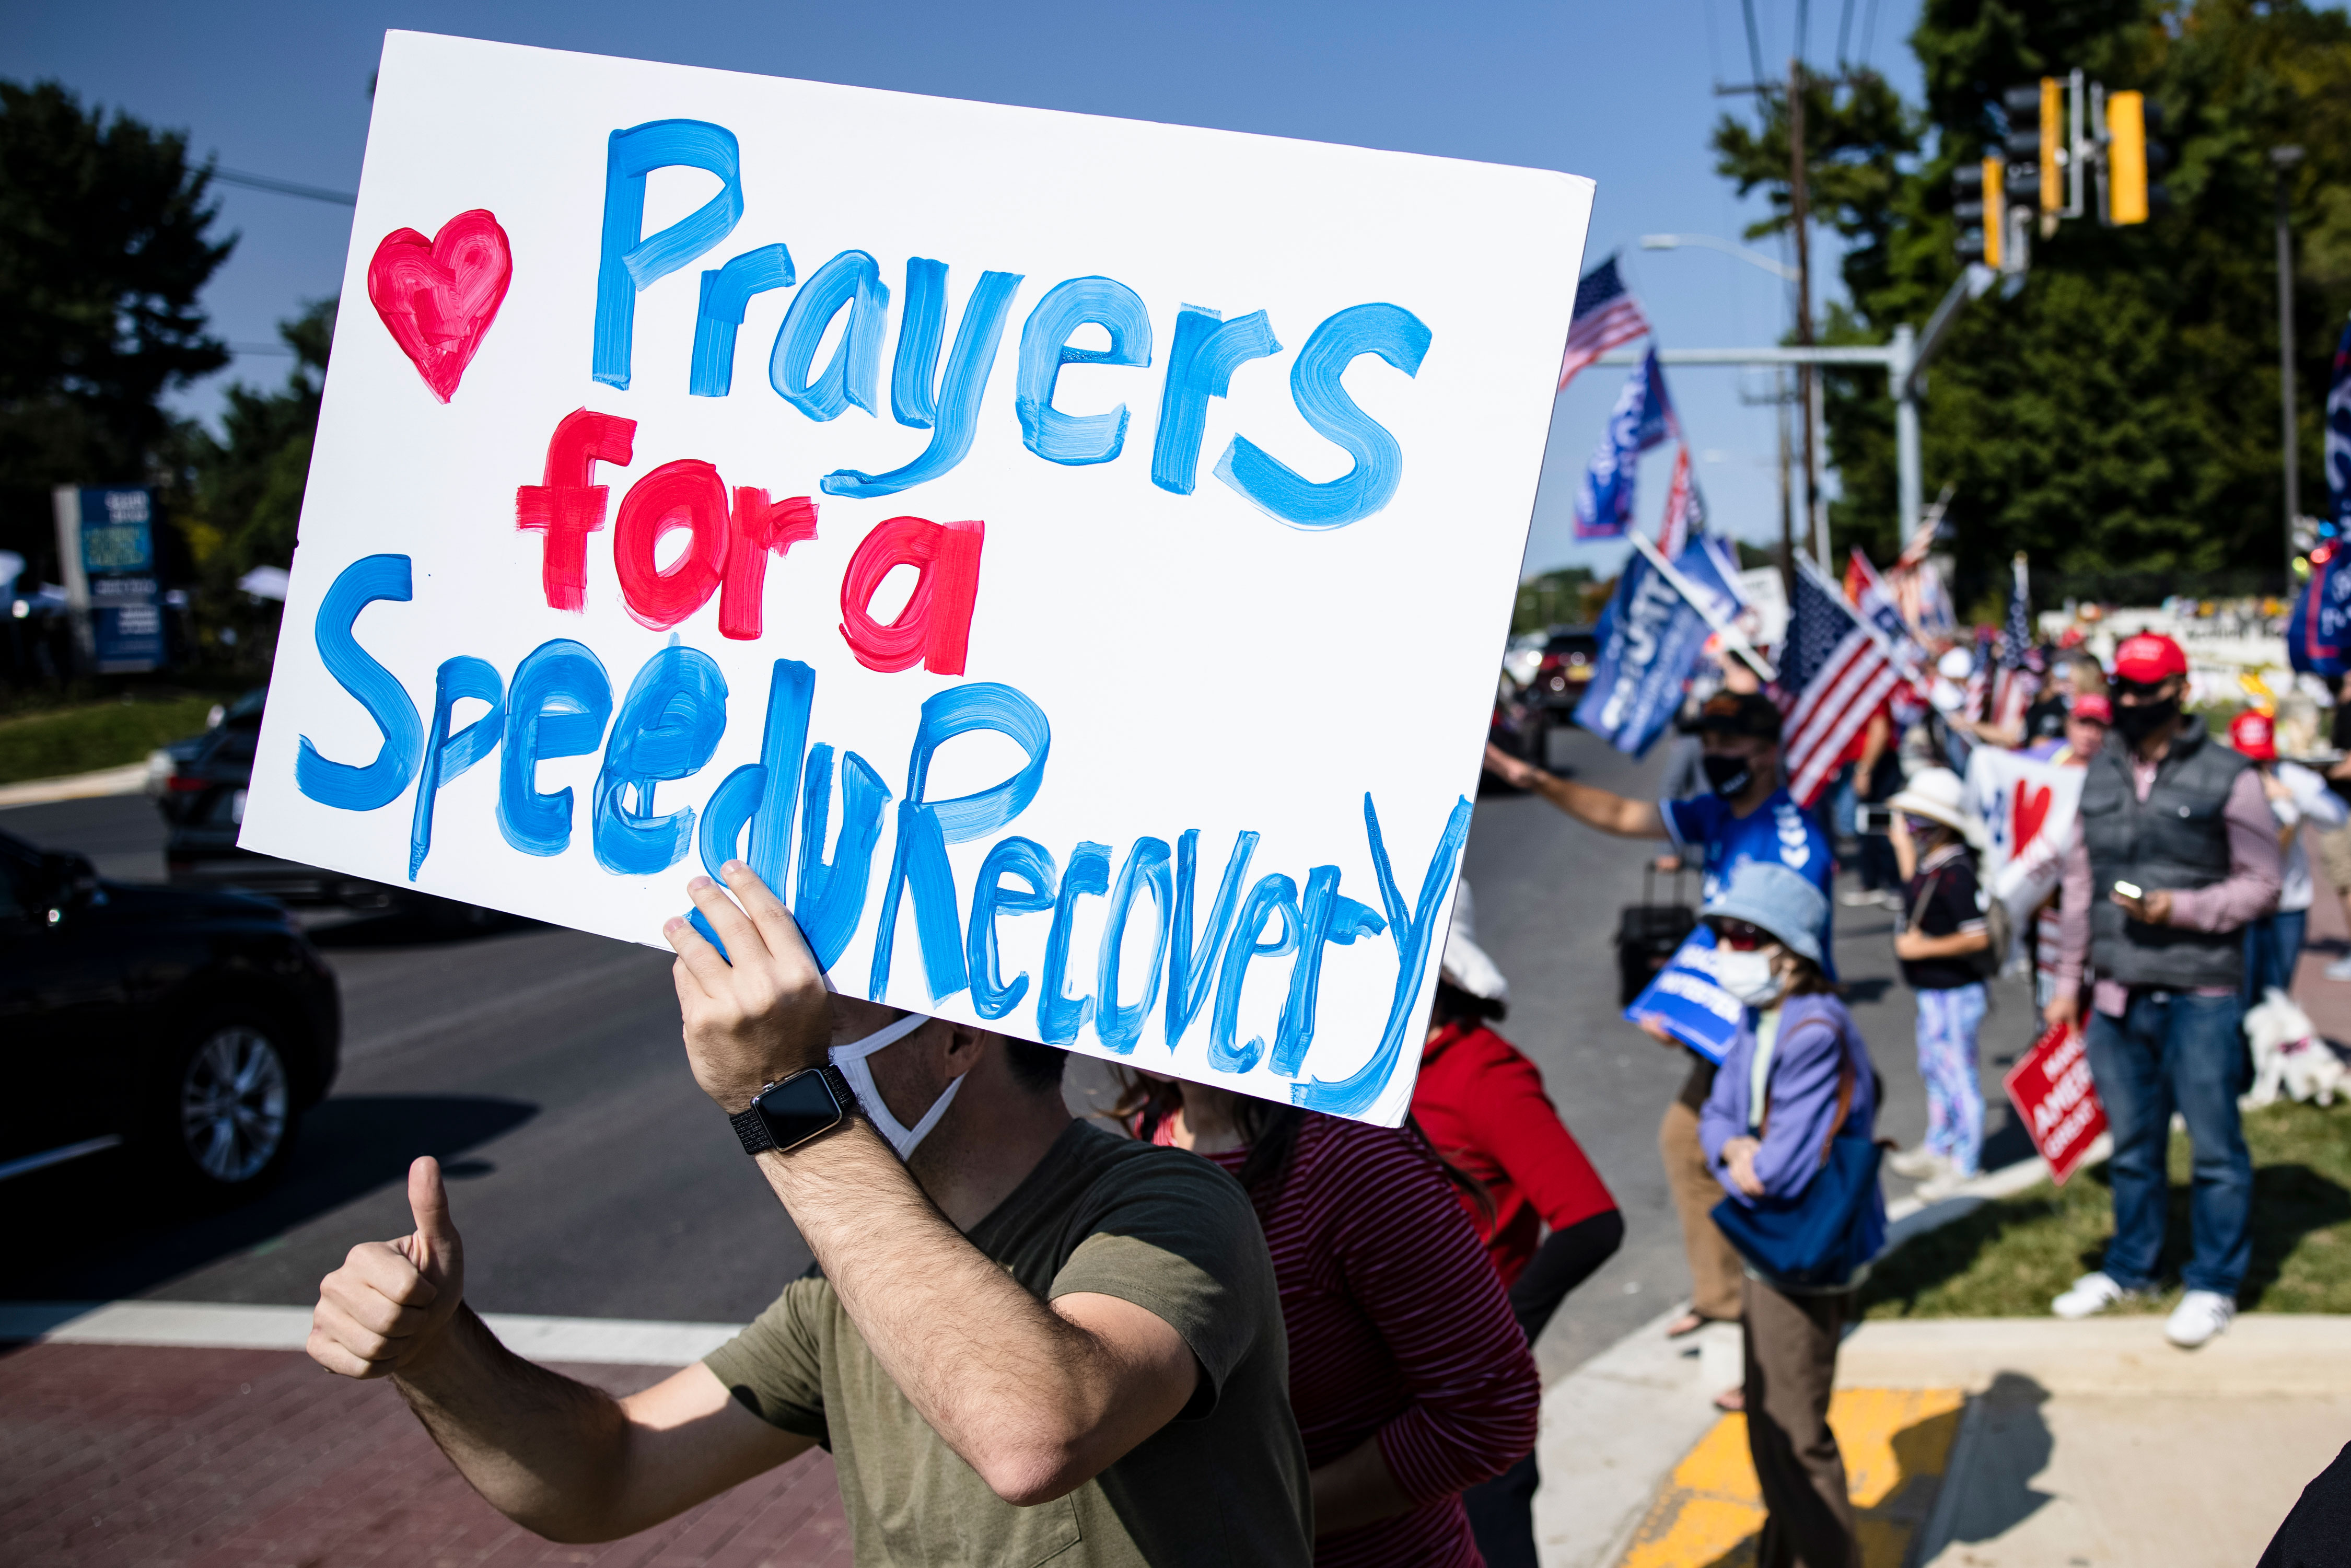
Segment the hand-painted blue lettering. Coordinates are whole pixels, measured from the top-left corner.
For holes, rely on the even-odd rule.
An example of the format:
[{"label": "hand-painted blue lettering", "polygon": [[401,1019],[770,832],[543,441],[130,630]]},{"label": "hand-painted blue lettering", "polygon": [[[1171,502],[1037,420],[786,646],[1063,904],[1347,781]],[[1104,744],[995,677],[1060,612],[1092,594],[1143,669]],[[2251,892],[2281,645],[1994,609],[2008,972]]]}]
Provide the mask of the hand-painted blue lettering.
[{"label": "hand-painted blue lettering", "polygon": [[[1249,963],[1257,957],[1278,957],[1296,952],[1301,943],[1301,923],[1296,882],[1286,874],[1276,873],[1263,877],[1252,888],[1231,942],[1228,945],[1221,963],[1207,1057],[1209,1065],[1221,1072],[1247,1072],[1265,1056],[1262,1038],[1252,1038],[1246,1046],[1235,1046],[1238,1010]],[[1282,935],[1276,941],[1262,940],[1266,923],[1277,913],[1283,918]]]},{"label": "hand-painted blue lettering", "polygon": [[[1056,870],[1050,853],[1033,841],[1014,834],[992,845],[978,873],[967,942],[967,956],[974,1010],[984,1019],[995,1020],[1008,1016],[1029,990],[1029,977],[1024,971],[1007,982],[1001,978],[995,919],[1000,914],[1034,914],[1056,907]],[[1006,876],[1019,876],[1028,884],[1025,892],[1009,889],[1003,883]]]},{"label": "hand-painted blue lettering", "polygon": [[967,453],[977,425],[978,411],[1012,300],[1022,275],[985,271],[967,303],[935,399],[935,423],[928,446],[913,463],[878,476],[855,470],[838,470],[824,476],[820,486],[828,494],[864,499],[887,496],[937,478],[955,468]]},{"label": "hand-painted blue lettering", "polygon": [[719,268],[703,272],[690,370],[689,392],[695,396],[724,397],[731,392],[737,339],[751,298],[758,293],[792,285],[796,277],[787,246],[778,242],[736,256]]},{"label": "hand-painted blue lettering", "polygon": [[[1048,460],[1072,466],[1113,460],[1121,451],[1129,416],[1124,402],[1102,414],[1078,416],[1061,413],[1052,406],[1061,370],[1069,364],[1150,365],[1153,349],[1147,308],[1131,287],[1107,277],[1088,277],[1064,280],[1046,294],[1026,321],[1021,336],[1016,409],[1028,448]],[[1099,324],[1110,334],[1109,349],[1083,350],[1068,346],[1071,332],[1086,322]]]},{"label": "hand-painted blue lettering", "polygon": [[408,602],[413,597],[410,557],[381,553],[360,559],[342,570],[323,597],[314,623],[314,639],[323,668],[366,710],[383,737],[375,760],[366,765],[343,764],[325,758],[307,736],[299,737],[294,775],[300,792],[323,805],[353,811],[374,810],[395,800],[417,772],[423,744],[423,724],[412,700],[397,678],[361,647],[354,635],[355,622],[365,606],[380,599]]},{"label": "hand-painted blue lettering", "polygon": [[538,789],[537,768],[543,759],[593,754],[601,747],[613,706],[611,684],[593,651],[575,640],[555,639],[538,646],[519,663],[509,687],[501,757],[497,821],[504,840],[518,852],[539,856],[557,855],[568,846],[571,831],[573,797],[569,787],[544,794]]},{"label": "hand-painted blue lettering", "polygon": [[[773,663],[759,763],[738,767],[731,772],[704,807],[699,841],[701,860],[707,873],[716,879],[726,862],[739,855],[779,898],[784,898],[802,758],[806,748],[816,674],[808,664],[778,659]],[[737,850],[745,825],[751,827],[748,851]]]},{"label": "hand-painted blue lettering", "polygon": [[1247,870],[1260,834],[1247,830],[1238,834],[1205,928],[1195,933],[1194,915],[1199,830],[1193,829],[1179,835],[1168,977],[1168,998],[1163,1019],[1164,1039],[1172,1053],[1207,997],[1217,973],[1218,955],[1230,936]]},{"label": "hand-painted blue lettering", "polygon": [[913,428],[932,429],[936,414],[935,387],[936,367],[944,338],[948,267],[945,262],[915,256],[907,261],[904,301],[893,367],[891,397],[893,416],[899,423]]},{"label": "hand-painted blue lettering", "polygon": [[[444,662],[437,672],[434,713],[423,759],[413,818],[408,877],[413,883],[429,852],[438,790],[482,759],[497,745],[503,729],[505,688],[497,670],[482,658],[460,654]],[[462,699],[486,703],[487,712],[454,735],[450,734],[453,708]]]},{"label": "hand-painted blue lettering", "polygon": [[1180,309],[1170,351],[1153,454],[1152,480],[1159,487],[1182,496],[1194,493],[1198,455],[1205,439],[1207,399],[1228,395],[1231,376],[1240,364],[1280,351],[1263,309],[1226,323],[1216,310],[1186,305]]},{"label": "hand-painted blue lettering", "polygon": [[1416,317],[1395,305],[1371,302],[1337,312],[1315,329],[1293,365],[1290,380],[1296,408],[1314,430],[1349,453],[1353,460],[1350,472],[1326,483],[1310,482],[1242,436],[1235,436],[1214,471],[1218,478],[1280,521],[1304,530],[1340,528],[1370,516],[1387,505],[1402,477],[1402,448],[1393,434],[1364,413],[1342,384],[1343,373],[1357,356],[1374,353],[1408,376],[1416,376],[1431,341],[1431,332]]},{"label": "hand-painted blue lettering", "polygon": [[1459,797],[1433,851],[1416,904],[1408,906],[1395,880],[1370,794],[1365,792],[1364,811],[1370,848],[1388,921],[1388,934],[1397,951],[1398,971],[1386,1025],[1376,1049],[1357,1071],[1340,1082],[1316,1080],[1292,1085],[1292,1101],[1307,1109],[1355,1117],[1370,1108],[1387,1086],[1403,1048],[1405,1030],[1413,1019],[1431,944],[1440,935],[1434,925],[1437,913],[1455,881],[1458,858],[1470,824],[1471,804]]},{"label": "hand-painted blue lettering", "polygon": [[1293,968],[1289,994],[1279,1024],[1270,1063],[1275,1073],[1294,1078],[1312,1041],[1324,943],[1351,945],[1358,936],[1376,935],[1385,929],[1387,922],[1371,908],[1337,892],[1341,871],[1333,865],[1311,868],[1302,898],[1301,952]]},{"label": "hand-painted blue lettering", "polygon": [[[612,131],[610,136],[591,358],[593,378],[624,391],[631,384],[635,294],[714,248],[733,230],[745,210],[738,141],[734,133],[714,123],[670,119]],[[647,175],[663,167],[696,167],[718,177],[722,189],[695,213],[651,236],[642,236]]]},{"label": "hand-painted blue lettering", "polygon": [[[852,406],[875,413],[882,340],[890,295],[872,255],[852,249],[831,257],[799,288],[786,314],[770,356],[769,379],[775,392],[814,421],[830,422]],[[825,371],[812,382],[810,376],[813,358],[831,320],[846,307],[851,314]]]},{"label": "hand-painted blue lettering", "polygon": [[709,762],[725,726],[726,682],[715,660],[699,650],[679,645],[674,636],[671,644],[657,651],[638,672],[616,718],[594,791],[591,841],[598,862],[615,875],[653,875],[681,861],[692,848],[695,811],[690,806],[661,816],[653,811],[656,784],[690,776]]},{"label": "hand-painted blue lettering", "polygon": [[[968,981],[962,950],[964,925],[945,846],[980,838],[1007,824],[1032,800],[1040,784],[1050,747],[1050,724],[1034,701],[1008,685],[981,682],[953,687],[925,700],[910,758],[907,786],[897,810],[898,835],[877,924],[866,995],[876,1001],[885,998],[902,890],[911,886],[925,973],[934,1002],[964,988]],[[927,771],[937,748],[955,737],[982,729],[1004,734],[1021,748],[1028,761],[1012,778],[973,794],[938,802],[925,799]]]},{"label": "hand-painted blue lettering", "polygon": [[1095,1010],[1094,997],[1068,997],[1064,986],[1076,898],[1084,894],[1103,894],[1109,888],[1109,846],[1083,840],[1076,845],[1061,884],[1044,955],[1036,1016],[1040,1040],[1048,1044],[1067,1046]]},{"label": "hand-painted blue lettering", "polygon": [[[1098,1040],[1107,1049],[1121,1055],[1131,1054],[1161,993],[1175,903],[1170,846],[1163,840],[1145,836],[1135,842],[1123,864],[1107,910],[1099,958],[1095,1025]],[[1122,1007],[1117,999],[1126,927],[1137,889],[1148,885],[1156,912],[1155,932],[1144,993],[1135,1004]]]},{"label": "hand-painted blue lettering", "polygon": [[877,771],[854,751],[843,754],[841,770],[841,823],[831,863],[822,857],[828,823],[833,748],[826,743],[811,747],[805,769],[794,915],[820,968],[829,971],[846,947],[860,921],[869,888],[873,857],[890,793]]}]

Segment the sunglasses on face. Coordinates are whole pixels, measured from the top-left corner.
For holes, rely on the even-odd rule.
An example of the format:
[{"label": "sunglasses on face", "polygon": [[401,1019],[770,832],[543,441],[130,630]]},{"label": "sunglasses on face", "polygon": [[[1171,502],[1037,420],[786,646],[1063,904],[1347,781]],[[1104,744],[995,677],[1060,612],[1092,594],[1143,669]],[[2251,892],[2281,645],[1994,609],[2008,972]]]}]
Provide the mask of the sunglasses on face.
[{"label": "sunglasses on face", "polygon": [[1732,951],[1751,951],[1770,944],[1774,940],[1768,933],[1747,922],[1737,920],[1722,920],[1715,923],[1719,945]]}]

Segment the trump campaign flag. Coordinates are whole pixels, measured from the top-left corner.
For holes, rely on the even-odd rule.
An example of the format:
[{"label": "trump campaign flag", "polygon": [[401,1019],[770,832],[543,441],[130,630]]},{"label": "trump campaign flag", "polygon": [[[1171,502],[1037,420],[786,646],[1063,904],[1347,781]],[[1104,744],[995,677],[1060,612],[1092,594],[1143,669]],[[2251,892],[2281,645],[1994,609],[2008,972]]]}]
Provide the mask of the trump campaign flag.
[{"label": "trump campaign flag", "polygon": [[2085,772],[2082,767],[2058,764],[1991,746],[1979,746],[1969,759],[1964,807],[1982,827],[1980,886],[2009,907],[2011,931],[2023,931],[2033,912],[2057,888],[2066,848],[2074,830]]},{"label": "trump campaign flag", "polygon": [[1640,551],[1629,558],[1599,627],[1600,655],[1573,719],[1629,756],[1644,754],[1678,708],[1688,676],[1714,627],[1732,620],[1745,605],[1734,586],[1737,570],[1721,541],[1702,537],[1691,542],[1667,570]]},{"label": "trump campaign flag", "polygon": [[2346,659],[2346,643],[2351,643],[2351,572],[2343,555],[2344,545],[2339,538],[2321,545],[2312,555],[2313,572],[2294,601],[2284,636],[2292,667],[2298,673],[2308,673],[2330,681],[2340,678],[2351,665]]},{"label": "trump campaign flag", "polygon": [[1638,455],[1661,444],[1673,424],[1673,415],[1657,356],[1653,347],[1627,381],[1609,417],[1604,435],[1578,485],[1574,501],[1574,537],[1579,540],[1621,537],[1634,517]]}]

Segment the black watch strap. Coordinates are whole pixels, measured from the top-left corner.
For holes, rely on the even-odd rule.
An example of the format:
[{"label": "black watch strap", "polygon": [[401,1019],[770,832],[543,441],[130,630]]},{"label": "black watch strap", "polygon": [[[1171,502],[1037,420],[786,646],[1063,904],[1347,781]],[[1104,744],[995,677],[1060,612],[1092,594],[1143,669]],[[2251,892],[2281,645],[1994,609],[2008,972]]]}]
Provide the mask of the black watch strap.
[{"label": "black watch strap", "polygon": [[[750,1106],[728,1118],[746,1153],[754,1155],[770,1149],[786,1146],[778,1144],[759,1102],[770,1091],[795,1079],[812,1074],[820,1078],[830,1090],[840,1113],[832,1126],[837,1126],[857,1113],[859,1103],[851,1084],[838,1068],[828,1061],[764,1086]],[[831,1128],[827,1125],[795,1141],[794,1146]]]}]

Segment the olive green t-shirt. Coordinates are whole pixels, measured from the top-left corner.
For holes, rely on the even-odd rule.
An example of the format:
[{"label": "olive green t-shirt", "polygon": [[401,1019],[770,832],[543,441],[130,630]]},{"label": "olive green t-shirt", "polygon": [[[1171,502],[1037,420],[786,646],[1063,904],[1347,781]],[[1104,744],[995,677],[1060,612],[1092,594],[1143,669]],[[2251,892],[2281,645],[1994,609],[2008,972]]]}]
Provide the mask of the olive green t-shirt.
[{"label": "olive green t-shirt", "polygon": [[1255,1212],[1238,1185],[1209,1161],[1073,1122],[1019,1188],[967,1234],[970,1241],[1041,1300],[1086,1291],[1117,1297],[1147,1309],[1177,1330],[1207,1373],[1198,1395],[1182,1414],[1069,1496],[1027,1509],[1006,1502],[928,1426],[878,1364],[824,1278],[804,1277],[705,1364],[750,1408],[778,1428],[819,1439],[832,1452],[859,1566],[985,1564],[990,1568],[1303,1564],[1311,1562],[1311,1505],[1304,1451],[1288,1401],[1287,1344],[1273,1269]]}]

